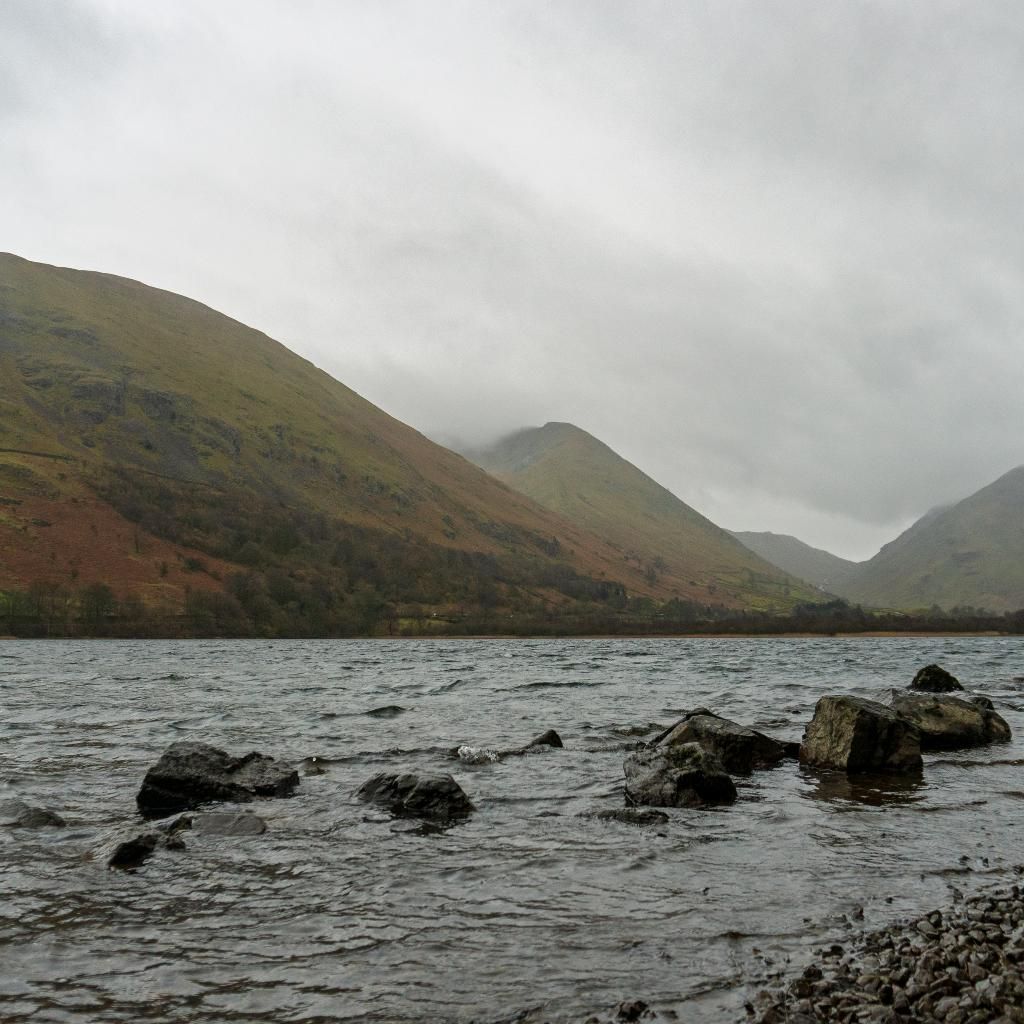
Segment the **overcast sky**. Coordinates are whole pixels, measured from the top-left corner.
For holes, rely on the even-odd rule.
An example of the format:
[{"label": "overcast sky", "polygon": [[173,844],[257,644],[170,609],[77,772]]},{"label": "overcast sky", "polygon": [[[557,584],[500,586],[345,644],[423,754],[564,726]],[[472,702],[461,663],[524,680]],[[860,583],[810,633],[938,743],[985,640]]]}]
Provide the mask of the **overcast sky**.
[{"label": "overcast sky", "polygon": [[563,419],[585,427],[722,526],[792,533],[848,557],[867,557],[930,506],[961,498],[1024,461],[1024,6],[1017,2],[684,1],[180,0],[0,0],[0,248],[40,261],[119,273],[195,297],[274,336],[405,422],[440,440],[480,443],[522,426]]}]

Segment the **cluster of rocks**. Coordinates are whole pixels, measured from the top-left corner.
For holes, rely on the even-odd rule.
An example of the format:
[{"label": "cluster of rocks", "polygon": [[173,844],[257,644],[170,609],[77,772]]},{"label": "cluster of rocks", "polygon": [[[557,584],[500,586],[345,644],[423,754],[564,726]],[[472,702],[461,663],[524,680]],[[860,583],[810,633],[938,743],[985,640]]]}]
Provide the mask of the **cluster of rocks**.
[{"label": "cluster of rocks", "polygon": [[800,744],[779,741],[701,708],[691,712],[624,759],[626,802],[630,805],[697,807],[730,804],[737,798],[732,776],[748,775],[757,769],[774,767],[786,758],[796,758],[807,767],[858,774],[915,773],[923,770],[922,752],[978,746],[1011,739],[1009,726],[993,707],[991,700],[981,695],[954,695],[964,688],[943,668],[932,664],[919,671],[907,690],[889,690],[888,703],[847,695],[822,696]]},{"label": "cluster of rocks", "polygon": [[890,690],[887,703],[844,695],[821,697],[799,750],[800,761],[812,767],[842,770],[852,773],[914,773],[922,771],[922,751],[958,749],[1008,741],[1011,737],[1009,725],[994,709],[990,699],[982,695],[956,696],[964,687],[940,666],[930,665],[918,672],[908,690]]},{"label": "cluster of rocks", "polygon": [[865,934],[850,952],[837,944],[824,951],[820,959],[783,987],[764,991],[746,1009],[761,1024],[812,1024],[816,1022],[891,1024],[904,1021],[943,1021],[947,1024],[1024,1023],[1024,887],[1015,886],[978,895],[910,922]]},{"label": "cluster of rocks", "polygon": [[773,767],[786,758],[796,755],[795,745],[780,742],[754,730],[719,716],[704,707],[691,712],[636,751],[626,756],[624,763],[626,801],[633,805],[695,807],[729,804],[736,800],[737,790],[731,775],[748,775],[757,768]]}]

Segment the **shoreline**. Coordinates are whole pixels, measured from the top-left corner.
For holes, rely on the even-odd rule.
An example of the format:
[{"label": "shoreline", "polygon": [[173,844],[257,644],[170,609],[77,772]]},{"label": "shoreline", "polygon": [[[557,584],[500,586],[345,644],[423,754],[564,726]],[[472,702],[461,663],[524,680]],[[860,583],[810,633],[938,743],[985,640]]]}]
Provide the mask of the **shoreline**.
[{"label": "shoreline", "polygon": [[537,640],[565,641],[570,640],[666,640],[689,639],[698,640],[747,639],[827,639],[838,640],[908,638],[1015,638],[1021,634],[993,630],[981,631],[907,631],[879,630],[854,632],[710,632],[688,633],[524,634],[453,634],[370,636],[309,636],[305,637],[197,636],[172,637],[158,636],[55,636],[35,637],[0,634],[0,641],[42,641],[75,640],[189,642],[197,641],[271,642],[288,641],[408,641]]},{"label": "shoreline", "polygon": [[[759,993],[747,1007],[748,1018],[762,1024],[810,1024],[821,1020],[845,1022],[945,1021],[949,1024],[971,1024],[1024,1022],[1024,885],[1004,880],[965,897],[955,892],[951,903],[917,917],[857,935],[845,941],[852,951],[838,942],[823,950],[798,976]],[[1020,879],[1024,866],[1011,869]]]}]

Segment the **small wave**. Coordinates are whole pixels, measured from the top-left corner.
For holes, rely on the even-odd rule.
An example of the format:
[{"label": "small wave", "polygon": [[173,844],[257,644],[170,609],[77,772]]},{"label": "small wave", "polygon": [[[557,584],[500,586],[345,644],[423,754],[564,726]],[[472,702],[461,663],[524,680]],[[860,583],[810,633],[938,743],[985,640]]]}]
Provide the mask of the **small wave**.
[{"label": "small wave", "polygon": [[591,681],[581,680],[571,680],[569,681],[540,681],[523,684],[519,686],[511,687],[512,690],[525,690],[555,688],[568,688],[597,687],[605,685],[608,680],[595,680]]},{"label": "small wave", "polygon": [[458,748],[457,753],[459,760],[467,764],[481,764],[498,762],[501,756],[495,751],[484,748],[479,748],[467,745],[463,745]]}]

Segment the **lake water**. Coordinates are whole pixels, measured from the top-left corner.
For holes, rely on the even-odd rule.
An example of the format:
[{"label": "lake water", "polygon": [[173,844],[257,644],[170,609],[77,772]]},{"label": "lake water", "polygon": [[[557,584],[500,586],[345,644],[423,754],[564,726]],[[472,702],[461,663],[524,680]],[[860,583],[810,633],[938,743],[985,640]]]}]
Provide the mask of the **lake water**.
[{"label": "lake water", "polygon": [[[0,642],[0,799],[16,796],[60,812],[67,829],[0,829],[0,1020],[7,1022],[412,1022],[577,1021],[633,997],[692,1021],[741,1020],[744,1000],[789,957],[794,968],[849,930],[862,907],[865,926],[876,926],[946,902],[953,887],[966,891],[1009,876],[1024,857],[1024,651],[1019,640],[998,638],[752,639],[195,642],[132,641]],[[671,721],[698,704],[786,739],[798,739],[819,695],[907,685],[917,668],[935,660],[994,701],[1015,732],[1012,744],[969,752],[926,756],[924,779],[887,791],[786,765],[739,782],[739,802],[725,810],[673,810],[668,825],[647,829],[583,818],[581,812],[622,806],[623,728]],[[286,759],[324,758],[327,773],[304,778],[296,796],[255,805],[270,827],[264,836],[236,839],[186,833],[187,852],[159,852],[134,875],[107,870],[90,856],[114,833],[141,831],[133,800],[144,773],[169,743],[184,739],[208,742],[239,754],[255,749]],[[467,822],[436,833],[353,801],[352,791],[376,771],[419,768],[452,772],[479,808]],[[567,747],[473,767],[449,759],[454,745],[512,748],[547,728],[557,728]],[[407,709],[392,719],[365,715],[383,704]]]}]

